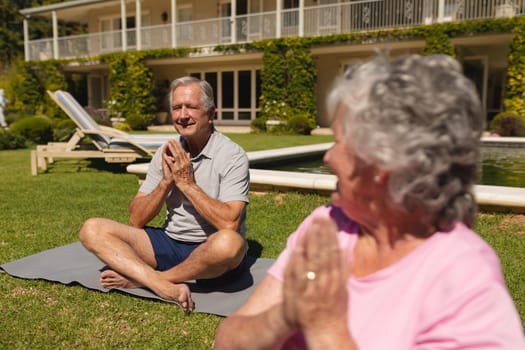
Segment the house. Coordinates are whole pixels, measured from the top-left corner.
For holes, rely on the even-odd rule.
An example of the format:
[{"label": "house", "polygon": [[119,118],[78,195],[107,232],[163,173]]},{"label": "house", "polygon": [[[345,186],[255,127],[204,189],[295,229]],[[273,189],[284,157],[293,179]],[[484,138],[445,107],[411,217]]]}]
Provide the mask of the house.
[{"label": "house", "polygon": [[[104,102],[110,98],[108,86],[108,67],[96,60],[85,59],[106,53],[167,48],[199,48],[198,52],[185,57],[150,59],[145,63],[153,74],[155,86],[162,90],[175,78],[184,75],[193,75],[209,81],[215,87],[217,108],[216,124],[221,125],[248,125],[258,114],[263,53],[244,51],[226,54],[214,50],[218,45],[244,44],[266,39],[293,37],[318,37],[327,35],[407,28],[450,22],[455,23],[476,19],[506,18],[521,15],[525,10],[525,1],[497,0],[197,0],[73,0],[60,3],[23,9],[25,52],[25,60],[69,59],[73,62],[65,67],[66,71],[86,75],[86,105],[95,109],[105,108]],[[489,117],[502,110],[502,96],[504,91],[509,50],[512,35],[511,31],[450,38],[466,74],[474,80]],[[420,53],[426,44],[424,38],[406,40],[333,44],[313,46],[310,50],[317,70],[317,123],[321,126],[329,126],[324,104],[325,92],[346,67],[373,54],[373,50],[379,47],[388,49],[392,55]],[[35,40],[27,38],[33,17],[48,18],[53,29],[53,37]],[[87,35],[63,35],[59,33],[58,21],[76,22],[86,25]],[[82,62],[74,65],[76,59]]]}]

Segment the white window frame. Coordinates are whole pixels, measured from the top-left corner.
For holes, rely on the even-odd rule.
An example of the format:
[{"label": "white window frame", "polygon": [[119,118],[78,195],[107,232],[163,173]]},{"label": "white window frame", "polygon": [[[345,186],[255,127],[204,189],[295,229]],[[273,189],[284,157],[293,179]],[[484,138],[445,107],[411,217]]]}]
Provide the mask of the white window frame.
[{"label": "white window frame", "polygon": [[[113,51],[117,48],[122,48],[121,25],[121,18],[120,14],[101,16],[98,20],[98,25],[100,36],[100,46],[101,52]],[[142,26],[151,24],[151,16],[149,10],[146,10],[141,13],[141,20]],[[129,17],[136,18],[136,13],[129,11],[126,15],[126,19]],[[136,37],[134,43],[127,42],[127,47],[136,47]],[[109,23],[108,30],[103,30],[103,23]],[[149,43],[150,38],[148,37],[143,38],[145,44]],[[128,32],[136,29],[135,28],[125,28]]]},{"label": "white window frame", "polygon": [[[257,98],[256,94],[257,90],[256,85],[257,79],[257,71],[261,71],[261,67],[257,66],[241,66],[237,67],[222,67],[217,69],[195,70],[190,69],[185,73],[188,75],[195,73],[199,73],[200,79],[204,79],[205,73],[213,73],[217,74],[217,89],[216,93],[217,97],[216,104],[216,121],[219,123],[249,124],[252,120],[256,118],[260,109],[257,106]],[[239,97],[238,93],[239,89],[238,82],[239,84],[239,71],[250,71],[250,83],[251,95],[250,107],[244,108],[239,108]],[[222,98],[223,94],[222,87],[222,72],[233,72],[234,92],[234,102],[233,107],[223,108],[222,103]],[[250,119],[239,119],[239,112],[250,112]],[[228,112],[233,113],[233,119],[223,119],[223,113]]]}]

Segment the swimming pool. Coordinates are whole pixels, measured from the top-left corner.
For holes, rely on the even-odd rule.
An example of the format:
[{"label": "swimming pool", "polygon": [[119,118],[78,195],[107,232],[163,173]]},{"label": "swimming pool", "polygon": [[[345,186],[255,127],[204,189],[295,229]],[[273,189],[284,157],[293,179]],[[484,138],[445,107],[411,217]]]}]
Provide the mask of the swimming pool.
[{"label": "swimming pool", "polygon": [[[486,185],[517,187],[525,187],[525,148],[486,147],[482,147],[481,152],[482,160],[481,164],[482,170],[482,175],[479,184]],[[323,174],[330,174],[329,170],[323,163],[319,156],[314,158],[303,158],[296,161],[289,161],[262,165],[254,167],[275,170],[292,171]]]}]

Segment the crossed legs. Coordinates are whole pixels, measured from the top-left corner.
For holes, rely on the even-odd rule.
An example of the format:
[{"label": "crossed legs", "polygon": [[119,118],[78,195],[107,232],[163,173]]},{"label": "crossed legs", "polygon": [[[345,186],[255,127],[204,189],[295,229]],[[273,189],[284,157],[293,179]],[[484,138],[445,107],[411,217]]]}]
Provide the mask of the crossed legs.
[{"label": "crossed legs", "polygon": [[101,284],[107,288],[123,288],[146,287],[162,298],[180,302],[184,307],[192,304],[189,288],[181,282],[193,279],[204,279],[217,277],[239,265],[246,253],[246,244],[241,235],[234,231],[228,230],[220,230],[210,236],[207,241],[201,244],[190,254],[186,260],[166,271],[155,271],[156,265],[155,255],[149,237],[144,230],[103,218],[91,218],[85,222],[80,232],[80,240],[84,246],[98,257],[112,269],[101,272]]}]

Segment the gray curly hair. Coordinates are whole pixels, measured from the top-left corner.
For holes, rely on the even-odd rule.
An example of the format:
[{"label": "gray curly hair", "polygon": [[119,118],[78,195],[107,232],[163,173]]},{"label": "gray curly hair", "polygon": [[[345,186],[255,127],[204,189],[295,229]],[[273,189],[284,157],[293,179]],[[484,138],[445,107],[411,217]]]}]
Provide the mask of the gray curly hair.
[{"label": "gray curly hair", "polygon": [[210,113],[215,107],[213,89],[207,81],[203,80],[190,76],[185,76],[173,80],[170,86],[170,110],[172,110],[173,93],[178,87],[187,85],[192,84],[199,84],[200,89],[201,93],[201,102],[203,105],[205,112]]},{"label": "gray curly hair", "polygon": [[462,74],[460,64],[450,56],[440,55],[425,56],[411,55],[389,61],[382,55],[367,63],[356,65],[337,81],[327,100],[329,114],[333,116],[336,108],[341,102],[346,108],[344,132],[347,141],[361,160],[389,172],[388,185],[391,200],[409,213],[419,208],[428,216],[425,221],[443,231],[449,231],[458,220],[469,226],[473,225],[476,209],[473,187],[479,176],[479,141],[485,126],[482,109],[474,84]]}]

